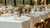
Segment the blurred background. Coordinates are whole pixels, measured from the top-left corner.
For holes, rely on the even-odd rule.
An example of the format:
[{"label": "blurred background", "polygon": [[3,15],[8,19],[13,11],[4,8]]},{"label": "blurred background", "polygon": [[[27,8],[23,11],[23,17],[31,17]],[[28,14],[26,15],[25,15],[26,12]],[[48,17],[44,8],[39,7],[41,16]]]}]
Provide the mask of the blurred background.
[{"label": "blurred background", "polygon": [[[23,4],[26,5],[24,4],[32,5],[36,4],[37,5],[49,4],[50,4],[50,0],[0,0],[0,6],[3,5],[10,5],[15,6],[13,5],[17,6],[21,4]],[[15,1],[15,2],[14,3],[14,1]]]}]

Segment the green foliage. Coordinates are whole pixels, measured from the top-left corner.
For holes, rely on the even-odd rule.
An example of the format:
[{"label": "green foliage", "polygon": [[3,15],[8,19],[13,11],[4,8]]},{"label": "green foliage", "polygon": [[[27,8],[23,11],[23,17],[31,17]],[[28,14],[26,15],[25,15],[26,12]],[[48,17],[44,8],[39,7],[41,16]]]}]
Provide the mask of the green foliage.
[{"label": "green foliage", "polygon": [[32,4],[33,5],[36,3],[33,1]]}]

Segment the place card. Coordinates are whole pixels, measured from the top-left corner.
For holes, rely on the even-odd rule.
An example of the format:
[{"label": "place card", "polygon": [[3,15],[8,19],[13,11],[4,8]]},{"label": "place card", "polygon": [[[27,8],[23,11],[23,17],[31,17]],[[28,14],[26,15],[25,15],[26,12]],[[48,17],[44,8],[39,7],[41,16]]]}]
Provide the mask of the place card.
[{"label": "place card", "polygon": [[15,18],[15,20],[19,20],[19,18]]},{"label": "place card", "polygon": [[15,18],[15,20],[27,21],[28,20],[23,19]]}]

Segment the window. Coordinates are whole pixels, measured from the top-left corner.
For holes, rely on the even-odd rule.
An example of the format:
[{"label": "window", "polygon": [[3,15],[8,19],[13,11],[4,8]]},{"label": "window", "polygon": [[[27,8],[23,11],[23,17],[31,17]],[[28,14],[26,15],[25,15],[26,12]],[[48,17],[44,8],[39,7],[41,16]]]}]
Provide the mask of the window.
[{"label": "window", "polygon": [[3,6],[5,2],[4,0],[0,0],[0,6]]},{"label": "window", "polygon": [[16,0],[16,6],[21,6],[23,3],[22,4],[23,0]]},{"label": "window", "polygon": [[6,0],[6,5],[10,5],[14,6],[14,0]]},{"label": "window", "polygon": [[41,0],[40,3],[40,4],[44,4],[44,0]]},{"label": "window", "polygon": [[28,4],[30,5],[30,0],[24,0],[26,1],[23,3]]},{"label": "window", "polygon": [[32,4],[35,5],[33,4],[37,4],[37,0],[32,0]]}]

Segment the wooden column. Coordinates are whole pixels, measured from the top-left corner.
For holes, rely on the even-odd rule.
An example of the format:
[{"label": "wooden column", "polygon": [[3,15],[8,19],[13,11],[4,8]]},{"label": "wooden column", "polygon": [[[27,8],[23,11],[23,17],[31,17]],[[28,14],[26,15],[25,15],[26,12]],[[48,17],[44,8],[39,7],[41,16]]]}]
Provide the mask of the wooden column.
[{"label": "wooden column", "polygon": [[16,0],[14,0],[14,6],[16,6]]},{"label": "wooden column", "polygon": [[37,4],[40,5],[40,0],[37,0]]},{"label": "wooden column", "polygon": [[23,6],[24,4],[24,0],[23,1]]},{"label": "wooden column", "polygon": [[44,4],[44,0],[43,1],[43,6]]},{"label": "wooden column", "polygon": [[32,5],[32,0],[30,1],[30,5]]},{"label": "wooden column", "polygon": [[44,0],[44,5],[46,5],[46,0]]},{"label": "wooden column", "polygon": [[44,0],[44,5],[48,5],[48,0]]},{"label": "wooden column", "polygon": [[48,5],[48,0],[46,0],[46,4]]},{"label": "wooden column", "polygon": [[6,0],[5,1],[5,7],[6,5]]}]

